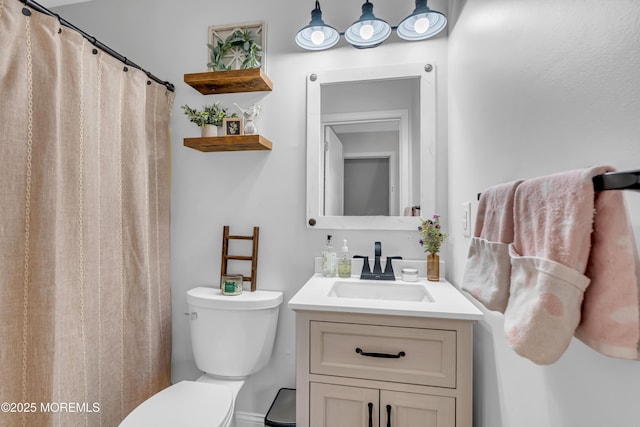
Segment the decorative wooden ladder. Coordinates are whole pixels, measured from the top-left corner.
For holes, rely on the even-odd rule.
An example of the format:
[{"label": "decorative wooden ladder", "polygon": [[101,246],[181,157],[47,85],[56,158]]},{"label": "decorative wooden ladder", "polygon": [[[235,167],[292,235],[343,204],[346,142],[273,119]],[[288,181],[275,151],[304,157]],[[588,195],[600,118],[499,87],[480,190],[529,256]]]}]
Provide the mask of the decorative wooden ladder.
[{"label": "decorative wooden ladder", "polygon": [[[251,292],[256,291],[257,266],[258,260],[258,249],[259,227],[253,227],[253,235],[249,236],[231,235],[229,233],[229,226],[224,226],[223,231],[222,253],[221,272],[221,277],[228,274],[227,269],[229,260],[251,261],[251,276],[243,276],[243,281],[247,282],[251,282]],[[252,256],[228,255],[229,246],[229,240],[252,240]]]}]

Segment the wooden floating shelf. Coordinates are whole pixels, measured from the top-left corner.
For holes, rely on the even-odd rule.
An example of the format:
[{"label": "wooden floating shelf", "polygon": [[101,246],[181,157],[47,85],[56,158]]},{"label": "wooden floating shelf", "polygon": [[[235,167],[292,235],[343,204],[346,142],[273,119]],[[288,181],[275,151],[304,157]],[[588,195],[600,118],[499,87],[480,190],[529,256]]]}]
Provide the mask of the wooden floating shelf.
[{"label": "wooden floating shelf", "polygon": [[264,91],[272,91],[273,85],[271,81],[261,68],[255,68],[253,69],[218,71],[189,74],[184,74],[184,82],[191,86],[202,94],[206,95],[217,94],[247,92]]},{"label": "wooden floating shelf", "polygon": [[184,146],[203,152],[241,151],[262,150],[272,150],[272,143],[267,139],[260,135],[255,134],[253,135],[239,135],[214,137],[184,138]]}]

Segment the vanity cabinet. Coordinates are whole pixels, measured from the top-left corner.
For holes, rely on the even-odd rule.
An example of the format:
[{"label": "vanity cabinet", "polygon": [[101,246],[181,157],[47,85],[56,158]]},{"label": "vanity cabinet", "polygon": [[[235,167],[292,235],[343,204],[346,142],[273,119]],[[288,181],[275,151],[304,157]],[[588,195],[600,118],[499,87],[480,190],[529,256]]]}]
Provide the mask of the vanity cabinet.
[{"label": "vanity cabinet", "polygon": [[473,321],[469,320],[298,310],[296,314],[297,408],[297,427],[472,427],[472,333]]}]

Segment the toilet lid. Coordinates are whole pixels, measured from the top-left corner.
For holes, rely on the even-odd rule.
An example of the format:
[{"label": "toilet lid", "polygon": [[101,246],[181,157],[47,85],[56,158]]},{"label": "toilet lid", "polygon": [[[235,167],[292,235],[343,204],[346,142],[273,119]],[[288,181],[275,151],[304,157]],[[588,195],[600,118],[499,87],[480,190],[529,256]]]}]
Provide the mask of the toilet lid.
[{"label": "toilet lid", "polygon": [[183,426],[198,427],[202,426],[211,427],[221,427],[226,425],[232,414],[233,408],[233,398],[231,389],[225,386],[191,381],[182,381],[163,390],[149,398],[132,411],[121,423],[119,427],[168,427]]}]

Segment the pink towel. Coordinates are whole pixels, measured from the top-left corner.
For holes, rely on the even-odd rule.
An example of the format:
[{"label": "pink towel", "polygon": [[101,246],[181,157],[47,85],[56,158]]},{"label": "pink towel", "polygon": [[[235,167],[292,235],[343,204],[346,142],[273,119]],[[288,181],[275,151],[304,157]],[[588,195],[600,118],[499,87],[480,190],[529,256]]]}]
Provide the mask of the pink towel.
[{"label": "pink towel", "polygon": [[595,201],[595,219],[591,242],[592,246],[586,274],[591,279],[591,283],[587,289],[582,307],[582,320],[576,331],[575,336],[594,349],[608,356],[640,360],[640,264],[632,227],[629,218],[622,192],[609,190],[597,193]]},{"label": "pink towel", "polygon": [[590,254],[590,239],[594,216],[594,191],[591,177],[610,170],[604,167],[586,170],[576,170],[533,179],[524,182],[516,192],[514,206],[515,235],[510,250],[512,268],[510,296],[505,315],[505,331],[510,344],[517,353],[539,364],[549,364],[555,362],[567,348],[580,320],[580,311],[584,293],[590,281],[584,274]]},{"label": "pink towel", "polygon": [[504,312],[509,298],[510,275],[511,267],[508,246],[513,240],[514,233],[513,208],[514,197],[516,189],[522,181],[516,181],[509,183],[497,185],[485,190],[480,197],[474,232],[470,245],[463,278],[462,287],[490,310]]}]

